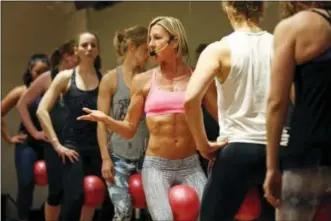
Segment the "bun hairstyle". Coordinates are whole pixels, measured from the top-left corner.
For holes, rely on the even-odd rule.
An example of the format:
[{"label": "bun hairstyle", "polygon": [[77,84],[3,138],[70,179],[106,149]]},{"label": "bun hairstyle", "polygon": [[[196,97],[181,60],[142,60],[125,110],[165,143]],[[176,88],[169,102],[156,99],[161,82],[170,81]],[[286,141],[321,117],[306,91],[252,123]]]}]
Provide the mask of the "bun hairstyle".
[{"label": "bun hairstyle", "polygon": [[117,58],[118,56],[119,63],[122,63],[127,53],[128,49],[128,43],[130,42],[137,47],[143,44],[147,43],[147,28],[143,26],[136,25],[136,26],[131,27],[122,31],[116,31],[116,32],[113,39],[114,48]]},{"label": "bun hairstyle", "polygon": [[256,22],[260,22],[260,21],[263,16],[264,9],[265,5],[265,2],[261,1],[226,1],[222,2],[223,9],[227,9],[225,8],[230,7],[234,10],[235,14],[235,19],[240,21],[241,20],[250,20]]}]

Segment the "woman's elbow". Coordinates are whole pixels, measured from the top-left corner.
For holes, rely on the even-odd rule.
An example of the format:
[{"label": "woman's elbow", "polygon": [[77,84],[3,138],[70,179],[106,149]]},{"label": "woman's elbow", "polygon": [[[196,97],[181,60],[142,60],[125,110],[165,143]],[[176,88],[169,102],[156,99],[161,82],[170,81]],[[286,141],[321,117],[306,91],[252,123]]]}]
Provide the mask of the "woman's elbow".
[{"label": "woman's elbow", "polygon": [[270,115],[270,113],[278,112],[283,109],[283,108],[287,106],[287,104],[286,104],[280,99],[269,97],[267,105],[267,111]]},{"label": "woman's elbow", "polygon": [[189,111],[190,109],[196,105],[200,106],[198,100],[198,98],[197,97],[187,96],[185,98],[184,104],[184,108],[185,112]]},{"label": "woman's elbow", "polygon": [[136,133],[136,131],[134,129],[130,128],[129,130],[125,131],[126,132],[121,135],[126,139],[130,139],[134,137]]},{"label": "woman's elbow", "polygon": [[46,114],[47,114],[47,110],[42,107],[39,106],[36,112],[36,114],[37,118],[41,121]]},{"label": "woman's elbow", "polygon": [[24,107],[24,103],[21,101],[20,101],[16,104],[16,108],[20,114],[21,112],[22,114],[22,110]]}]

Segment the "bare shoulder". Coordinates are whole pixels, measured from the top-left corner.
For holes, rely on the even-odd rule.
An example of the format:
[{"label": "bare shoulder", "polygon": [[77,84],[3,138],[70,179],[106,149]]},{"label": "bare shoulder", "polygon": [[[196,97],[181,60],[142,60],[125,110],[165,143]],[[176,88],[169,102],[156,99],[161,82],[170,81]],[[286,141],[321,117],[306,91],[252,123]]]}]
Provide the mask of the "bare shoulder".
[{"label": "bare shoulder", "polygon": [[287,35],[300,35],[309,30],[313,27],[312,22],[316,21],[317,15],[316,13],[313,13],[309,11],[301,11],[290,17],[282,20],[276,26],[274,32],[275,37],[279,37],[282,38],[282,36]]},{"label": "bare shoulder", "polygon": [[117,79],[116,76],[116,69],[112,69],[112,70],[107,71],[103,76],[101,80],[100,87],[99,86],[99,91],[108,92],[112,94],[115,91]]},{"label": "bare shoulder", "polygon": [[103,75],[103,79],[108,82],[108,81],[112,81],[116,79],[116,69],[111,69],[113,70],[109,70]]},{"label": "bare shoulder", "polygon": [[149,90],[151,85],[152,76],[153,72],[156,68],[154,68],[149,70],[148,70],[145,72],[135,75],[135,76],[132,81],[132,87],[136,90],[142,91],[145,95],[146,92],[147,94]]},{"label": "bare shoulder", "polygon": [[71,78],[73,71],[73,69],[67,69],[69,70],[64,70],[58,73],[54,79],[53,80],[50,87],[49,91],[58,91],[61,93],[66,93],[69,87],[71,82]]},{"label": "bare shoulder", "polygon": [[26,92],[28,88],[24,85],[19,85],[21,86],[17,86],[12,89],[9,93],[15,95],[19,97],[24,93]]},{"label": "bare shoulder", "polygon": [[52,78],[51,80],[51,71],[47,71],[47,72],[42,73],[37,79],[32,82],[31,87],[33,87],[35,85],[41,86],[48,87],[51,82]]},{"label": "bare shoulder", "polygon": [[46,79],[51,78],[51,71],[49,71],[51,70],[47,71],[41,74],[36,80],[41,79],[44,81]]},{"label": "bare shoulder", "polygon": [[220,60],[230,55],[230,47],[225,37],[221,41],[217,41],[210,44],[209,44],[201,54],[201,56],[205,57],[207,59],[213,58],[217,58]]},{"label": "bare shoulder", "polygon": [[148,70],[145,72],[135,75],[135,77],[133,79],[134,83],[142,84],[146,84],[147,82],[151,80],[153,71],[157,68],[153,68],[153,69]]},{"label": "bare shoulder", "polygon": [[69,70],[64,70],[58,73],[54,79],[55,82],[55,80],[58,81],[69,81],[72,75],[73,71],[73,69],[67,69]]}]

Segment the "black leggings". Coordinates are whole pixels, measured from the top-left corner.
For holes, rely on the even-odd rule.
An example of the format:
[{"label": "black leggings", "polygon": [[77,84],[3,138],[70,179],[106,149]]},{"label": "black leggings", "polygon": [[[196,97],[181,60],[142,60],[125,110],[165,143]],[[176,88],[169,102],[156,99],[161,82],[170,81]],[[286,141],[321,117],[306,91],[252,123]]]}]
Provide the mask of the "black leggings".
[{"label": "black leggings", "polygon": [[[99,177],[104,181],[101,175],[101,170],[102,162],[100,152],[101,151],[97,148],[93,150],[83,151],[78,151],[80,155],[78,162],[71,163],[67,158],[64,165],[63,170],[63,181],[64,195],[62,213],[62,220],[65,221],[69,220],[72,221],[79,221],[80,217],[81,210],[83,206],[84,202],[84,190],[83,183],[85,175],[95,175]],[[107,188],[105,188],[105,200],[103,204],[103,209],[111,211],[112,205],[107,192]]]},{"label": "black leggings", "polygon": [[262,185],[264,181],[266,170],[265,160],[266,154],[265,150],[266,146],[261,144],[241,143],[229,143],[226,147],[219,150],[213,167],[205,188],[201,204],[200,219],[202,221],[230,221],[235,220],[234,217],[239,209],[244,199],[247,192],[254,187],[259,187],[261,194],[261,215],[258,220],[264,220],[271,221],[275,220],[275,212],[273,208],[264,198],[262,192]]},{"label": "black leggings", "polygon": [[48,185],[48,189],[49,195],[48,193],[47,203],[51,206],[57,206],[61,204],[63,196],[63,194],[62,173],[61,173],[63,165],[61,159],[57,153],[54,149],[50,144],[45,143],[44,146],[44,158],[46,163],[47,169]]}]

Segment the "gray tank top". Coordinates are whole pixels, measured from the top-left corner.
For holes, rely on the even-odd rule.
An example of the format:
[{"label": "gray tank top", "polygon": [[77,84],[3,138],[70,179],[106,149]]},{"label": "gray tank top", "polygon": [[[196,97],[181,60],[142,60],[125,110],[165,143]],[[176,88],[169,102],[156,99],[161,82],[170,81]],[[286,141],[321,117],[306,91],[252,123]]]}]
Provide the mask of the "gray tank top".
[{"label": "gray tank top", "polygon": [[[146,125],[145,115],[143,115],[141,119],[136,133],[134,137],[130,139],[126,139],[122,137],[116,133],[111,133],[110,136],[108,147],[111,153],[125,159],[132,160],[138,160],[144,151],[148,141],[149,136],[149,132]],[[122,72],[121,67],[117,67],[116,73],[117,79],[117,85],[116,90],[112,98],[112,106],[110,115],[113,119],[118,120],[124,120],[129,107],[131,95],[130,90],[127,86],[124,81]]]}]

